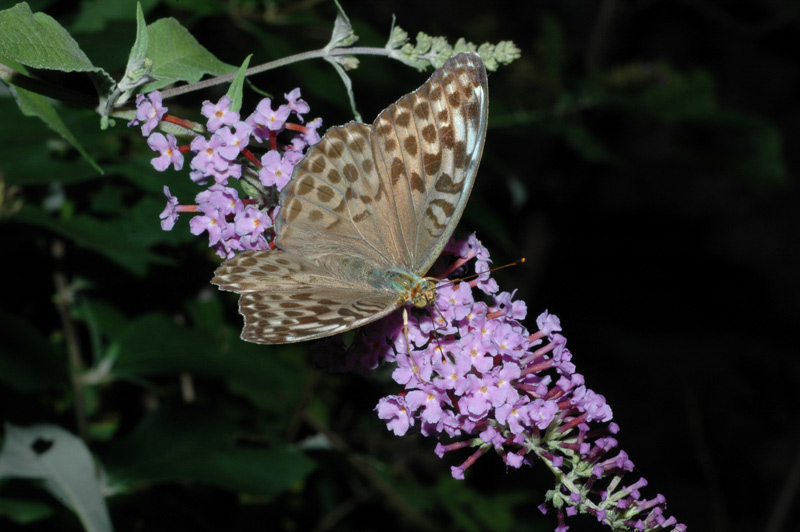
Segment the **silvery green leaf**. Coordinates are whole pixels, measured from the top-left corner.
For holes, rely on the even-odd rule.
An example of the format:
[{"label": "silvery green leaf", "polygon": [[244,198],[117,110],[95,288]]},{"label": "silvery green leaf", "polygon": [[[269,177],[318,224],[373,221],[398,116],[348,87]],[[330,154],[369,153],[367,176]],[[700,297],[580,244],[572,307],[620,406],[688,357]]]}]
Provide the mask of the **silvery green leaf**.
[{"label": "silvery green leaf", "polygon": [[77,515],[86,530],[92,532],[111,532],[113,529],[93,458],[83,441],[79,438],[58,426],[43,424],[21,427],[5,424],[5,439],[0,455],[0,478],[20,478],[41,480],[48,491]]}]

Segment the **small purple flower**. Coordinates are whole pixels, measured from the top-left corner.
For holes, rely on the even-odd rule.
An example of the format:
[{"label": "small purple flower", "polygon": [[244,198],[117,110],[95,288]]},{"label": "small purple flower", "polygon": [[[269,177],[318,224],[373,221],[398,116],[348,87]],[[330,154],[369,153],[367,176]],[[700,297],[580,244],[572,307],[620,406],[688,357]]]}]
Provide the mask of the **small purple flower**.
[{"label": "small purple flower", "polygon": [[223,144],[217,150],[221,157],[228,161],[232,161],[236,159],[244,148],[248,145],[252,131],[252,127],[243,121],[239,121],[233,124],[235,132],[231,131],[230,127],[226,126],[218,129],[215,135],[219,135],[223,139]]},{"label": "small purple flower", "polygon": [[157,171],[164,171],[172,164],[176,171],[180,171],[183,166],[184,158],[177,145],[177,140],[174,135],[169,134],[165,137],[162,133],[156,132],[149,136],[147,142],[148,146],[155,151],[160,152],[160,156],[151,160],[151,163]]},{"label": "small purple flower", "polygon": [[209,245],[213,246],[220,240],[227,225],[224,218],[218,210],[209,205],[200,205],[199,210],[204,214],[193,217],[190,221],[190,230],[192,234],[199,235],[204,232],[208,232],[209,238]]},{"label": "small purple flower", "polygon": [[236,250],[264,250],[269,249],[269,245],[263,233],[257,236],[247,237],[239,237],[238,242],[241,247]]},{"label": "small purple flower", "polygon": [[512,326],[510,323],[500,323],[495,329],[492,338],[495,343],[498,353],[502,355],[513,356],[517,355],[518,348],[527,340],[527,335],[520,328]]},{"label": "small purple flower", "polygon": [[453,362],[448,358],[434,362],[433,368],[437,376],[433,381],[434,387],[444,393],[452,389],[458,395],[462,395],[467,385],[466,377],[472,366],[470,357],[460,353],[455,355]]},{"label": "small purple flower", "polygon": [[490,353],[494,354],[497,345],[495,341],[495,330],[503,323],[501,320],[493,319],[488,319],[488,315],[483,321],[481,327],[475,329],[474,346],[482,353]]},{"label": "small purple flower", "polygon": [[513,405],[509,403],[503,404],[496,408],[495,414],[497,421],[504,425],[507,425],[513,434],[521,434],[526,429],[523,425],[524,418],[522,412],[525,402],[528,398],[524,398],[520,405]]},{"label": "small purple flower", "polygon": [[162,98],[160,92],[156,91],[152,91],[146,95],[142,94],[137,95],[136,102],[136,113],[135,117],[128,125],[129,127],[135,125],[142,124],[142,134],[147,137],[158,124],[161,119],[167,112],[167,108],[162,105]]},{"label": "small purple flower", "polygon": [[293,167],[304,157],[304,153],[301,151],[293,149],[290,149],[283,153],[283,160],[289,164]]},{"label": "small purple flower", "polygon": [[219,240],[214,244],[210,246],[214,249],[217,255],[224,259],[232,258],[236,253],[245,249],[245,247],[241,241],[235,233],[233,224],[227,224],[222,233]]},{"label": "small purple flower", "polygon": [[252,128],[256,139],[260,142],[269,138],[269,131],[279,132],[283,129],[291,111],[289,105],[281,105],[275,110],[271,108],[272,103],[270,98],[264,98],[258,104],[255,111],[245,120]]},{"label": "small purple flower", "polygon": [[202,136],[198,136],[193,139],[191,143],[191,150],[197,153],[190,163],[191,168],[210,176],[210,169],[218,171],[223,171],[227,169],[230,164],[219,153],[219,148],[225,144],[223,137],[214,133],[209,140]]},{"label": "small purple flower", "polygon": [[490,265],[489,261],[481,261],[476,261],[475,269],[476,273],[484,274],[478,277],[477,287],[486,294],[495,294],[499,289],[498,285],[494,278],[490,277],[488,273],[490,269]]},{"label": "small purple flower", "polygon": [[225,149],[225,138],[216,132],[209,140],[201,136],[195,137],[191,144],[191,149],[197,153],[190,163],[192,170],[189,177],[198,184],[204,184],[208,182],[209,178],[213,178],[215,183],[225,185],[230,178],[239,179],[242,173],[242,165],[228,160],[221,155],[221,151]]},{"label": "small purple flower", "polygon": [[467,283],[463,282],[452,284],[446,284],[441,287],[437,287],[437,308],[446,320],[451,321],[453,320],[458,321],[468,316],[474,304],[474,300],[471,288]]},{"label": "small purple flower", "polygon": [[302,115],[307,113],[311,110],[309,104],[300,98],[300,87],[294,89],[290,92],[284,95],[288,103],[288,107],[294,112],[300,122],[302,123],[303,119]]},{"label": "small purple flower", "polygon": [[541,430],[543,430],[547,428],[553,420],[558,410],[558,405],[553,401],[546,401],[540,398],[537,398],[527,406],[525,414],[532,424]]},{"label": "small purple flower", "polygon": [[239,113],[235,111],[230,110],[230,104],[233,102],[229,96],[225,95],[215,104],[207,100],[203,102],[201,111],[202,115],[208,118],[207,125],[208,131],[213,133],[223,126],[229,126],[239,121]]},{"label": "small purple flower", "polygon": [[549,335],[553,332],[557,332],[561,331],[560,321],[557,316],[551,314],[546,310],[536,319],[537,326],[541,331],[548,335]]},{"label": "small purple flower", "polygon": [[573,392],[572,404],[581,412],[585,412],[587,421],[609,421],[613,416],[610,408],[607,404],[604,397],[585,387],[581,386]]},{"label": "small purple flower", "polygon": [[420,416],[423,422],[437,424],[442,414],[442,398],[432,391],[412,390],[406,395],[406,403],[409,409],[413,411],[421,410]]},{"label": "small purple flower", "polygon": [[214,167],[209,167],[210,176],[214,177],[215,183],[225,185],[229,179],[240,179],[242,174],[242,165],[240,164],[229,162],[228,166],[223,171],[217,171]]},{"label": "small purple flower", "polygon": [[322,118],[317,118],[306,124],[304,133],[301,136],[303,140],[307,146],[312,146],[320,141],[320,136],[318,130],[322,124]]},{"label": "small purple flower", "polygon": [[466,392],[459,401],[459,408],[463,414],[471,416],[473,420],[482,418],[488,414],[492,405],[491,404],[489,392],[493,385],[493,379],[488,373],[481,376],[471,374],[467,376],[468,383]]},{"label": "small purple flower", "polygon": [[208,204],[207,209],[216,209],[222,216],[226,216],[240,212],[244,209],[244,205],[239,199],[237,189],[216,184],[197,194],[195,200],[199,206]]},{"label": "small purple flower", "polygon": [[287,148],[287,153],[292,152],[296,152],[302,154],[303,150],[305,150],[308,146],[304,139],[302,135],[298,135],[293,138]]},{"label": "small purple flower", "polygon": [[473,331],[482,328],[485,323],[488,310],[487,305],[483,302],[475,302],[469,309],[469,311],[458,323],[460,334],[465,335]]},{"label": "small purple flower", "polygon": [[168,231],[173,228],[178,218],[178,201],[177,197],[171,195],[168,186],[164,186],[163,192],[168,199],[167,205],[166,206],[159,216],[161,220],[161,224],[162,230]]},{"label": "small purple flower", "polygon": [[464,349],[467,349],[468,359],[476,372],[483,373],[488,372],[493,367],[494,361],[492,354],[491,356],[493,343],[490,337],[487,343],[484,343],[478,331],[473,331],[462,337],[464,340]]},{"label": "small purple flower", "polygon": [[508,453],[506,456],[506,464],[514,468],[519,469],[525,462],[524,455],[517,453]]},{"label": "small purple flower", "polygon": [[235,230],[241,240],[245,240],[249,242],[257,241],[258,239],[270,225],[270,221],[261,210],[254,207],[247,207],[236,216],[234,220]]},{"label": "small purple flower", "polygon": [[404,399],[397,396],[392,396],[381,399],[375,409],[378,413],[379,418],[387,421],[387,427],[394,432],[396,436],[401,436],[405,434],[413,423],[413,419],[409,414]]},{"label": "small purple flower", "polygon": [[432,368],[430,364],[425,364],[426,359],[421,358],[422,363],[412,356],[405,354],[398,354],[396,358],[397,367],[392,374],[393,379],[400,384],[414,383],[414,386],[421,381],[426,382],[430,379],[432,372]]},{"label": "small purple flower", "polygon": [[499,371],[495,371],[496,377],[496,381],[489,391],[489,396],[492,406],[496,408],[504,404],[515,403],[519,398],[519,394],[513,385],[519,380],[521,373],[520,366],[512,362],[506,362],[499,369]]},{"label": "small purple flower", "polygon": [[295,163],[291,162],[293,158],[286,155],[282,157],[277,151],[271,150],[262,156],[261,162],[263,166],[259,172],[259,178],[262,184],[266,186],[275,186],[279,191],[288,183],[292,174]]}]

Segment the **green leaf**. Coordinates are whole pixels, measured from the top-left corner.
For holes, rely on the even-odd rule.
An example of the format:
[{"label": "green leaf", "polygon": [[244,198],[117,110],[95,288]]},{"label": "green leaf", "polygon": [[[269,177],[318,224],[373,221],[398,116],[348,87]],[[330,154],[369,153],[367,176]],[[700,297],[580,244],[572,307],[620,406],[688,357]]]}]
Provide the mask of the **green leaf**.
[{"label": "green leaf", "polygon": [[78,215],[68,218],[55,217],[41,209],[26,205],[15,215],[14,220],[45,228],[63,236],[79,245],[83,246],[111,259],[124,268],[137,275],[143,275],[146,271],[149,263],[166,263],[170,261],[146,250],[148,242],[157,232],[140,231],[134,226],[136,218],[131,216],[114,219],[98,219],[84,215]]},{"label": "green leaf", "polygon": [[[116,378],[138,378],[187,372],[200,376],[226,380],[233,390],[268,410],[297,401],[307,369],[302,357],[296,355],[297,347],[267,347],[242,342],[233,331],[216,340],[207,331],[218,329],[223,320],[219,303],[194,302],[200,309],[191,311],[205,327],[192,328],[177,325],[174,320],[164,314],[152,313],[128,321],[128,328],[118,336],[119,352],[111,373]],[[201,318],[200,310],[211,313]]]},{"label": "green leaf", "polygon": [[334,0],[337,10],[337,16],[334,23],[334,28],[329,43],[325,46],[324,50],[329,51],[334,48],[343,47],[347,47],[356,42],[358,38],[353,29],[349,19],[338,1]]},{"label": "green leaf", "polygon": [[18,524],[23,525],[33,523],[48,517],[53,514],[53,509],[48,505],[42,502],[8,498],[0,498],[0,516],[4,517]]},{"label": "green leaf", "polygon": [[450,478],[442,478],[433,489],[429,496],[428,505],[433,505],[448,517],[458,530],[477,531],[490,529],[499,532],[513,531],[517,528],[514,518],[513,508],[528,505],[529,501],[526,494],[521,492],[478,493],[468,488],[463,482]]},{"label": "green leaf", "polygon": [[[113,86],[114,82],[102,69],[95,68],[70,35],[53,19],[42,13],[32,14],[27,3],[21,3],[13,8],[0,12],[0,56],[7,57],[7,62],[23,74],[28,74],[24,66],[68,72],[88,72],[101,95],[103,90]],[[11,87],[18,106],[25,116],[39,117],[45,124],[68,142],[102,175],[102,170],[64,123],[51,102],[43,96],[19,87]]]},{"label": "green leaf", "polygon": [[38,392],[64,386],[68,381],[67,371],[63,360],[54,350],[52,345],[45,338],[42,332],[29,322],[0,309],[0,323],[3,323],[4,331],[0,338],[0,381],[12,389],[25,393]]},{"label": "green leaf", "polygon": [[544,14],[539,21],[539,35],[536,43],[535,48],[543,69],[551,83],[557,87],[561,85],[567,55],[565,41],[562,29],[558,19],[549,14]]},{"label": "green leaf", "polygon": [[763,118],[736,111],[721,112],[707,120],[693,126],[701,132],[697,135],[705,140],[700,151],[703,159],[714,165],[723,167],[730,173],[750,182],[763,186],[773,186],[787,183],[787,172],[784,161],[783,146],[783,138],[779,129]]},{"label": "green leaf", "polygon": [[227,95],[231,98],[232,102],[230,108],[232,111],[239,112],[242,106],[244,81],[246,77],[245,73],[252,57],[252,53],[245,58],[229,88]]},{"label": "green leaf", "polygon": [[[7,184],[28,186],[55,182],[84,180],[88,178],[94,179],[98,176],[95,171],[81,160],[77,161],[65,161],[54,155],[53,145],[59,142],[66,148],[67,144],[58,140],[48,146],[45,141],[53,137],[38,120],[15,120],[14,128],[6,127],[0,128],[0,158],[3,162],[4,179]],[[0,100],[0,115],[5,117],[18,116],[18,111],[11,99]]]},{"label": "green leaf", "polygon": [[113,78],[102,69],[94,66],[76,42],[58,22],[44,13],[32,13],[27,3],[21,3],[8,10],[0,11],[0,57],[7,57],[12,63],[40,69],[55,70],[65,72],[87,72],[98,93],[102,97],[112,91],[116,84]]},{"label": "green leaf", "polygon": [[82,321],[92,328],[96,328],[101,331],[109,338],[117,338],[128,325],[128,318],[114,305],[108,302],[90,299],[84,297],[79,300],[74,310],[74,318]]},{"label": "green leaf", "polygon": [[152,65],[152,60],[147,57],[148,41],[148,33],[146,24],[140,3],[137,2],[137,9],[136,14],[137,28],[136,39],[130,51],[126,68],[125,74],[119,85],[121,90],[125,91],[130,90],[153,80],[151,75]]},{"label": "green leaf", "polygon": [[153,62],[152,74],[158,80],[145,86],[142,92],[148,92],[176,82],[182,82],[193,83],[201,79],[204,74],[219,75],[229,74],[237,71],[237,67],[225,63],[219,60],[204,47],[174,18],[165,18],[157,21],[148,26],[148,48],[147,55]]},{"label": "green leaf", "polygon": [[325,56],[324,59],[333,65],[333,66],[345,86],[348,96],[351,108],[355,121],[361,122],[362,118],[360,114],[357,110],[352,85],[352,81],[346,72],[343,66],[338,62],[336,58],[329,56]]},{"label": "green leaf", "polygon": [[19,107],[25,116],[31,116],[40,118],[49,128],[58,134],[73,146],[83,157],[98,173],[103,174],[103,170],[84,148],[62,120],[49,100],[43,96],[26,90],[19,87],[10,87],[15,95]]},{"label": "green leaf", "polygon": [[146,58],[148,45],[148,31],[141,5],[138,1],[136,14],[137,28],[136,39],[129,56],[128,65],[128,70],[130,70],[131,65],[142,61]]},{"label": "green leaf", "polygon": [[6,437],[0,455],[0,478],[21,478],[42,480],[46,489],[56,498],[77,514],[85,529],[90,532],[109,532],[113,530],[93,459],[83,441],[60,427],[54,425],[38,424],[26,428],[5,424]]},{"label": "green leaf", "polygon": [[548,122],[552,132],[561,136],[571,148],[581,155],[586,160],[594,162],[605,162],[613,160],[613,155],[602,145],[601,141],[592,134],[582,123],[559,120]]},{"label": "green leaf", "polygon": [[76,42],[58,22],[44,13],[32,13],[27,3],[23,2],[9,9],[0,12],[0,56],[4,56],[30,67],[68,72],[87,72],[100,70],[94,66]]},{"label": "green leaf", "polygon": [[[128,0],[83,0],[80,4],[80,10],[73,23],[69,26],[73,34],[84,33],[95,33],[105,31],[113,22],[127,22],[133,19],[135,15],[131,7],[132,2]],[[142,2],[137,2],[137,11],[141,11],[141,3],[145,4],[144,11],[149,11],[158,4],[158,0],[146,0]]]},{"label": "green leaf", "polygon": [[667,124],[675,124],[690,120],[706,119],[719,112],[716,100],[714,80],[710,73],[700,70],[687,73],[680,72],[662,64],[653,65],[633,63],[610,71],[602,78],[603,86],[599,87],[598,96],[612,105],[635,112],[647,114],[658,119]]},{"label": "green leaf", "polygon": [[197,406],[168,405],[146,417],[129,437],[116,443],[105,460],[111,482],[119,488],[135,485],[170,482],[196,482],[219,487],[241,493],[271,497],[286,491],[306,478],[314,468],[314,463],[300,452],[287,447],[259,447],[237,445],[239,431],[231,420],[216,409]]}]

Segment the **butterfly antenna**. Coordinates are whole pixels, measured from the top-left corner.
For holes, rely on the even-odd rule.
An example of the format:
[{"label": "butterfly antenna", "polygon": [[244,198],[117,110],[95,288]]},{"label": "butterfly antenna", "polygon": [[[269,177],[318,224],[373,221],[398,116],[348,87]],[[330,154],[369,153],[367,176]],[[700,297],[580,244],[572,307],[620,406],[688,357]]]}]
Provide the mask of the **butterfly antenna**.
[{"label": "butterfly antenna", "polygon": [[525,257],[521,257],[521,258],[513,262],[493,268],[483,272],[478,272],[461,278],[444,280],[438,279],[436,280],[442,285],[452,285],[473,280],[484,274],[494,272],[503,269],[524,264],[526,260]]}]

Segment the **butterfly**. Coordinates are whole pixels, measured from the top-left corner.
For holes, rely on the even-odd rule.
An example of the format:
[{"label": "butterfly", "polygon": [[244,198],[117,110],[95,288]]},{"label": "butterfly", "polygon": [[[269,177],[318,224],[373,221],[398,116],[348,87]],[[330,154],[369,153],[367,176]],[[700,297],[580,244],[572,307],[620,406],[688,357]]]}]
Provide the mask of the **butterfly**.
[{"label": "butterfly", "polygon": [[450,57],[422,86],[383,110],[371,125],[354,122],[331,128],[296,166],[279,199],[280,210],[275,222],[275,250],[244,251],[219,266],[212,280],[220,289],[240,293],[239,309],[244,318],[243,340],[265,344],[292,343],[330,336],[368,324],[409,303],[422,308],[435,302],[436,279],[423,277],[441,253],[461,217],[472,188],[483,149],[487,123],[488,89],[485,67],[478,54],[467,52]]}]

